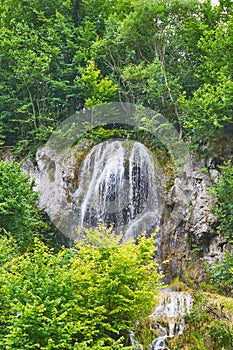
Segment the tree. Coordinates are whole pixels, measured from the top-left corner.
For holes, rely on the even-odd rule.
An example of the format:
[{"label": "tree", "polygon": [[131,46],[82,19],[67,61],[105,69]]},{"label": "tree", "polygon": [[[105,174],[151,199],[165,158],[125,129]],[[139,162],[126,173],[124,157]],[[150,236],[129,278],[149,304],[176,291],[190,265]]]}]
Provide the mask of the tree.
[{"label": "tree", "polygon": [[106,23],[106,31],[104,37],[97,40],[94,47],[96,51],[96,61],[99,67],[103,67],[105,61],[105,69],[108,74],[112,73],[119,85],[119,95],[120,99],[153,108],[170,120],[174,122],[178,128],[181,128],[179,121],[180,116],[178,98],[184,88],[184,84],[188,86],[189,91],[197,86],[197,80],[194,76],[194,70],[199,58],[198,50],[193,48],[193,44],[197,42],[203,31],[200,24],[200,2],[195,0],[191,1],[156,1],[150,2],[146,1],[132,1],[133,9],[121,20],[114,14],[110,15]]},{"label": "tree", "polygon": [[101,226],[99,228],[86,231],[86,239],[69,249],[64,249],[55,254],[39,241],[35,242],[34,250],[21,256],[17,256],[4,265],[0,271],[1,275],[0,294],[0,347],[15,350],[23,347],[27,349],[100,349],[118,349],[122,348],[129,329],[134,329],[136,319],[139,321],[150,313],[155,302],[154,296],[160,286],[158,282],[161,276],[157,271],[157,264],[154,258],[154,235],[150,238],[141,237],[137,246],[132,242],[126,242],[123,246],[119,242],[121,237],[113,237],[109,230]]},{"label": "tree", "polygon": [[12,0],[8,2],[0,0],[1,10],[0,59],[1,63],[0,74],[0,89],[1,93],[0,124],[4,126],[5,142],[8,146],[19,143],[22,149],[35,148],[48,138],[56,124],[63,118],[72,114],[80,107],[80,100],[74,80],[78,75],[73,59],[76,48],[74,21],[70,15],[71,5],[70,1],[35,1],[29,4],[25,1],[18,1]]},{"label": "tree", "polygon": [[38,193],[32,191],[33,183],[31,183],[28,176],[21,173],[20,164],[16,163],[9,164],[0,160],[0,234],[4,234],[7,232],[12,233],[19,247],[25,249],[28,245],[30,246],[33,242],[35,237],[41,234],[46,227],[42,220],[42,211],[37,207]]},{"label": "tree", "polygon": [[110,79],[106,77],[102,77],[100,70],[96,68],[94,61],[90,61],[88,65],[82,75],[82,80],[84,88],[85,94],[84,92],[85,98],[85,107],[91,107],[106,102],[113,97],[116,93],[117,89],[117,85],[113,83]]},{"label": "tree", "polygon": [[213,136],[220,129],[227,123],[232,122],[232,115],[233,105],[232,101],[233,87],[233,81],[232,77],[233,71],[232,59],[233,25],[232,15],[228,12],[233,9],[232,3],[225,7],[224,2],[220,2],[222,6],[211,7],[205,2],[202,9],[203,17],[202,22],[203,32],[197,42],[197,49],[199,53],[199,61],[194,72],[195,79],[199,81],[199,86],[190,93],[184,92],[184,94],[180,99],[180,107],[182,111],[182,121],[187,136],[189,136],[193,143],[207,145],[207,143]]}]

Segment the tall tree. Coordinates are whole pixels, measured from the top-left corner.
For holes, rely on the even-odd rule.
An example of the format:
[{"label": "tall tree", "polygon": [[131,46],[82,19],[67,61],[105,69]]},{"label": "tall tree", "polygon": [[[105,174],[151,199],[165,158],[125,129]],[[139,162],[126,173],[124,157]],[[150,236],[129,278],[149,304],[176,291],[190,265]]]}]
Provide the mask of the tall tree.
[{"label": "tall tree", "polygon": [[0,120],[5,126],[5,144],[14,144],[18,141],[22,141],[26,144],[33,141],[37,145],[42,141],[47,139],[56,122],[69,115],[79,108],[79,99],[74,82],[77,72],[72,62],[75,49],[75,30],[70,13],[71,7],[69,1],[48,2],[47,0],[30,3],[12,0],[8,2],[1,0],[1,31],[0,38],[1,62],[0,77],[1,101]]},{"label": "tall tree", "polygon": [[[232,101],[233,91],[233,66],[232,62],[233,38],[233,17],[223,10],[226,8],[217,7],[219,8],[211,8],[214,16],[209,15],[208,23],[204,27],[204,32],[198,41],[197,46],[201,53],[198,65],[195,70],[194,75],[200,81],[200,86],[189,95],[185,94],[180,100],[183,111],[183,123],[187,134],[191,136],[193,142],[200,143],[206,145],[208,140],[221,128],[227,123],[232,123],[233,99]],[[233,9],[233,5],[231,5],[231,10]],[[204,16],[204,22],[207,22]]]}]

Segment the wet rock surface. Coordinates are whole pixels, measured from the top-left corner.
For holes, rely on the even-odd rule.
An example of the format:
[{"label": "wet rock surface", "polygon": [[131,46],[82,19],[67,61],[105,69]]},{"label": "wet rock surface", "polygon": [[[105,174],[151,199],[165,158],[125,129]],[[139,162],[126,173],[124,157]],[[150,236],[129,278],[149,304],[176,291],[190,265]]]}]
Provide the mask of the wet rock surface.
[{"label": "wet rock surface", "polygon": [[[198,162],[194,155],[187,159],[182,170],[174,178],[166,178],[168,185],[164,195],[163,211],[160,218],[154,218],[154,227],[160,222],[157,238],[159,242],[157,255],[160,262],[166,261],[163,267],[166,274],[172,277],[179,276],[184,277],[187,268],[203,259],[211,262],[223,256],[227,248],[227,240],[215,234],[217,221],[211,212],[213,200],[208,190],[213,181],[217,183],[220,174],[217,165],[223,163],[223,159],[229,159],[232,154],[232,145],[230,142],[228,149],[223,149],[221,155],[217,154]],[[74,213],[74,195],[79,185],[79,179],[82,163],[86,156],[93,146],[93,142],[85,139],[82,144],[72,147],[62,160],[52,150],[45,147],[38,149],[35,159],[27,159],[23,164],[22,169],[35,179],[36,188],[40,193],[40,206],[46,208],[52,221],[64,231],[68,228],[70,221],[75,222]],[[196,277],[199,284],[203,276],[200,270]],[[70,237],[75,238],[71,233]],[[205,168],[205,173],[201,170]]]}]

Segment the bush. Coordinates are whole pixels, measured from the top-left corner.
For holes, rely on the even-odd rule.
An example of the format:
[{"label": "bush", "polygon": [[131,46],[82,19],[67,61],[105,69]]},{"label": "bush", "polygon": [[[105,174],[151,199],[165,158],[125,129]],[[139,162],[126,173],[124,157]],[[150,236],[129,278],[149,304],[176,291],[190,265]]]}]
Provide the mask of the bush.
[{"label": "bush", "polygon": [[214,197],[216,201],[216,203],[212,210],[214,214],[218,217],[219,223],[217,228],[217,232],[221,234],[228,238],[233,239],[233,195],[232,197],[233,189],[233,167],[229,161],[222,166],[220,166],[222,173],[219,183],[214,185],[212,189],[210,190]]},{"label": "bush", "polygon": [[157,281],[162,277],[157,271],[157,264],[154,258],[154,236],[148,239],[142,237],[137,246],[132,242],[127,242],[123,245],[119,245],[120,237],[111,236],[110,231],[102,227],[88,230],[86,240],[78,243],[72,248],[62,250],[56,254],[46,246],[37,240],[33,251],[17,256],[10,261],[6,262],[0,276],[0,348],[15,350],[20,349],[83,349],[116,349],[123,348],[123,341],[129,329],[133,329],[136,320],[140,321],[151,312],[155,302],[154,296],[160,285]]},{"label": "bush", "polygon": [[12,233],[15,238],[18,245],[22,248],[24,248],[33,243],[35,236],[39,235],[40,231],[45,228],[45,224],[42,221],[42,212],[37,206],[38,194],[32,191],[33,183],[30,182],[29,176],[21,173],[20,164],[15,162],[11,164],[1,161],[0,162],[0,234],[4,235],[6,231]]},{"label": "bush", "polygon": [[218,347],[219,348],[227,350],[227,349],[231,350],[233,346],[233,328],[231,324],[225,320],[221,319],[217,319],[219,320],[215,320],[210,324],[208,334],[210,335],[212,342],[213,340]]},{"label": "bush", "polygon": [[211,283],[212,284],[217,287],[223,292],[227,294],[231,292],[233,287],[233,254],[229,252],[225,253],[224,258],[215,262],[211,265],[206,265],[206,267],[207,275]]}]

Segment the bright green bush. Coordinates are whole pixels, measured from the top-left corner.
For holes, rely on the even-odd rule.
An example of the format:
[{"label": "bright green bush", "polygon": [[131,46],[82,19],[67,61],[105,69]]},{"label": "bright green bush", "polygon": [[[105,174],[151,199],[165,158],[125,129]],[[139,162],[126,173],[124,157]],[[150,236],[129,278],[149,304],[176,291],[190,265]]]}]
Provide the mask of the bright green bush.
[{"label": "bright green bush", "polygon": [[156,290],[160,287],[158,281],[161,277],[157,270],[157,264],[154,258],[154,237],[148,239],[142,237],[137,246],[132,242],[127,242],[123,245],[119,244],[120,238],[112,237],[107,229],[102,227],[98,229],[92,229],[87,232],[87,240],[78,243],[72,248],[62,250],[56,254],[42,243],[37,240],[33,251],[17,256],[6,263],[1,271],[0,281],[0,348],[13,350],[20,349],[82,349],[115,349],[122,348],[129,329],[133,329],[136,320],[141,321],[154,307]]},{"label": "bright green bush", "polygon": [[5,235],[4,237],[0,237],[0,268],[7,262],[14,258],[17,254],[17,246],[13,237],[5,231]]}]

